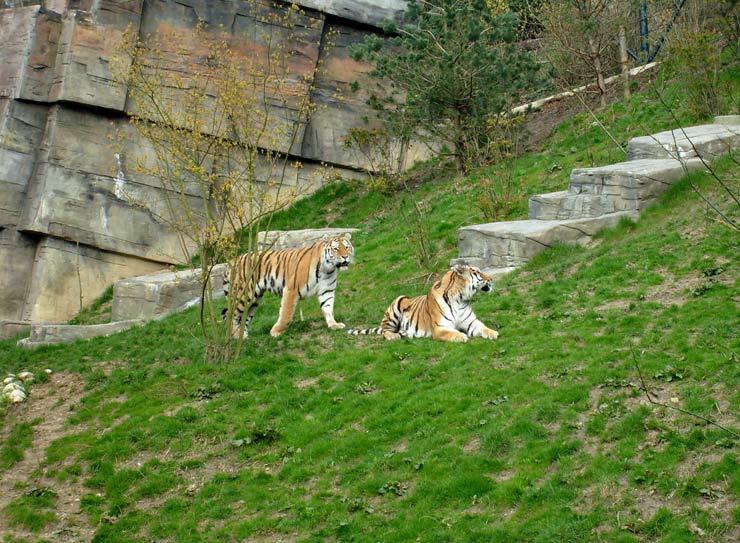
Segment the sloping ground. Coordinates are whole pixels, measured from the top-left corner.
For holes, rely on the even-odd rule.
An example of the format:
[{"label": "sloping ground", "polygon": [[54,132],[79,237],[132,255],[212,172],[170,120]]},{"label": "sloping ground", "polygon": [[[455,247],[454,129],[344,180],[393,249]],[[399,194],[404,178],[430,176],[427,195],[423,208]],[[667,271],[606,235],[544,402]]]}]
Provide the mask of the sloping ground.
[{"label": "sloping ground", "polygon": [[[49,476],[44,467],[46,449],[56,441],[61,440],[73,433],[68,425],[70,412],[74,409],[84,390],[84,379],[78,374],[63,372],[52,375],[45,383],[33,387],[33,400],[14,407],[12,416],[16,425],[30,425],[33,429],[33,439],[22,460],[0,474],[0,486],[4,489],[0,496],[0,510],[7,511],[9,507],[26,509],[25,515],[33,515],[28,505],[35,500],[53,495],[55,499],[54,513],[59,520],[39,535],[22,526],[8,526],[7,520],[2,534],[6,541],[9,536],[21,541],[25,537],[37,538],[41,536],[59,541],[90,541],[96,531],[87,518],[80,510],[80,498],[84,491],[81,481],[67,481],[63,485]],[[12,426],[5,424],[0,435],[4,447],[12,446],[15,437],[9,435]],[[43,511],[36,510],[35,515],[43,518]]]},{"label": "sloping ground", "polygon": [[[259,309],[244,358],[227,366],[202,363],[195,311],[191,311],[108,338],[27,352],[5,342],[0,357],[4,369],[49,367],[86,387],[59,391],[56,403],[47,395],[62,383],[54,379],[33,386],[28,405],[9,409],[3,419],[4,437],[20,424],[38,419],[24,460],[2,471],[10,487],[1,516],[18,541],[94,536],[98,541],[527,541],[738,541],[740,516],[739,371],[740,294],[736,235],[708,214],[702,200],[683,184],[637,222],[598,237],[592,249],[557,247],[503,281],[498,293],[475,300],[476,314],[502,332],[498,342],[475,340],[463,346],[427,341],[385,342],[376,338],[351,338],[325,328],[315,303],[303,303],[304,312],[277,341],[267,334],[278,310],[274,297]],[[396,248],[377,241],[398,233],[395,218],[375,215],[356,237],[358,262],[341,279],[336,315],[352,325],[373,324],[396,293],[418,293],[428,287],[408,279],[416,263],[394,259]],[[695,180],[709,198],[721,195],[709,179]],[[737,167],[729,163],[723,175],[736,178]]]}]

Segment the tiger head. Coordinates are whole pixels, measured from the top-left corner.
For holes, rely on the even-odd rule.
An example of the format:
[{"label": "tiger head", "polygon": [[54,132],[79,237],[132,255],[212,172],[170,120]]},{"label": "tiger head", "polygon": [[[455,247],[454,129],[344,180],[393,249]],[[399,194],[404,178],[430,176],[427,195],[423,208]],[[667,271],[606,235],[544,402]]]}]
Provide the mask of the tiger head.
[{"label": "tiger head", "polygon": [[493,290],[492,278],[477,268],[466,264],[456,264],[450,268],[451,279],[462,298],[468,300],[478,291],[489,292]]},{"label": "tiger head", "polygon": [[323,259],[326,264],[341,269],[346,269],[353,260],[354,256],[354,250],[351,241],[351,234],[346,233],[341,235],[335,236],[324,235],[322,238],[323,244]]}]

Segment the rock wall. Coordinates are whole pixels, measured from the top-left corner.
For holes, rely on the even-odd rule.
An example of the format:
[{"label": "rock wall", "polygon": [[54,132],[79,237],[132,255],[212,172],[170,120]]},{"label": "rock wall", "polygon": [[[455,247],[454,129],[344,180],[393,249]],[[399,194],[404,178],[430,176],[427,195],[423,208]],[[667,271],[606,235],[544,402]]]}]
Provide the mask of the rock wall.
[{"label": "rock wall", "polygon": [[[128,123],[127,89],[114,85],[109,64],[126,28],[132,25],[142,37],[176,28],[191,33],[199,21],[231,29],[233,46],[245,56],[253,53],[256,39],[254,5],[259,10],[279,9],[274,2],[233,0],[48,0],[39,2],[0,0],[0,40],[3,60],[0,69],[0,335],[13,333],[23,324],[66,321],[101,294],[114,280],[149,273],[184,260],[184,253],[177,236],[166,227],[167,209],[159,180],[135,174],[128,165],[152,155],[152,149]],[[292,67],[296,79],[295,96],[274,101],[270,122],[294,126],[300,136],[293,142],[274,142],[272,149],[297,157],[305,166],[289,173],[290,182],[308,192],[321,185],[314,174],[320,162],[328,163],[343,177],[357,177],[368,166],[361,157],[341,145],[350,128],[363,125],[363,118],[371,117],[363,91],[353,92],[352,82],[369,83],[369,66],[351,60],[347,48],[377,30],[385,19],[401,19],[406,2],[400,0],[303,0],[305,24],[270,30],[292,46],[302,47]],[[290,100],[302,100],[307,94],[320,108],[309,118],[299,118]],[[186,74],[199,68],[196,54],[173,58],[173,68]],[[122,135],[120,147],[114,152],[110,139]],[[302,76],[315,74],[314,85],[304,84]],[[132,205],[132,201],[147,203],[145,207]],[[338,101],[337,89],[346,97]]]}]

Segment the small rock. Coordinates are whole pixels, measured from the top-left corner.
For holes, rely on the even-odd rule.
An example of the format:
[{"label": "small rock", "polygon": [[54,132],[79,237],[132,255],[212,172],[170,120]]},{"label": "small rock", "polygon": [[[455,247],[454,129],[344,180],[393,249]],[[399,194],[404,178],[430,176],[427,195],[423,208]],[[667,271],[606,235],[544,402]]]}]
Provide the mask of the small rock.
[{"label": "small rock", "polygon": [[26,393],[22,390],[17,389],[10,392],[7,396],[10,403],[20,403],[26,400]]},{"label": "small rock", "polygon": [[15,377],[13,376],[9,376],[5,378],[3,382],[4,385],[7,385],[15,381]]},{"label": "small rock", "polygon": [[15,381],[5,385],[3,389],[3,394],[9,394],[14,391],[17,390],[24,391],[22,384]]},{"label": "small rock", "polygon": [[677,397],[671,397],[670,400],[671,403],[674,404],[678,404],[679,402],[679,398]]},{"label": "small rock", "polygon": [[45,373],[50,375],[51,374],[54,372],[49,368],[47,368],[46,370],[45,368]]},{"label": "small rock", "polygon": [[34,377],[33,373],[32,373],[28,371],[23,371],[18,374],[18,379],[19,379],[24,382],[30,382],[32,381]]}]

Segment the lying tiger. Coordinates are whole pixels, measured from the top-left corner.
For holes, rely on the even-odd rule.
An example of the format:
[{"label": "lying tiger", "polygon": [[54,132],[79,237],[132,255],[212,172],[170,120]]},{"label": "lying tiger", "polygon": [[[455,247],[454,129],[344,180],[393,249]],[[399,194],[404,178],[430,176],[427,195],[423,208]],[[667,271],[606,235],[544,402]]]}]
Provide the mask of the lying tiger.
[{"label": "lying tiger", "polygon": [[397,297],[386,311],[379,327],[370,329],[348,329],[349,334],[381,334],[387,339],[430,337],[444,341],[459,342],[467,342],[469,338],[479,336],[488,339],[498,339],[498,332],[485,326],[475,315],[470,304],[473,295],[479,291],[487,292],[492,290],[492,278],[475,267],[464,265],[455,265],[438,281],[432,287],[426,295],[410,298],[403,296]]},{"label": "lying tiger", "polygon": [[[251,300],[243,329],[243,337],[247,338],[249,325],[266,290],[282,297],[278,319],[269,333],[275,338],[283,333],[292,320],[298,300],[317,295],[322,313],[329,328],[340,329],[346,326],[334,319],[334,302],[338,270],[347,268],[353,259],[354,250],[350,240],[352,235],[346,234],[330,237],[325,234],[321,240],[306,248],[283,250],[273,250],[255,254],[247,253],[237,257],[234,271],[228,265],[224,272],[224,291],[228,299],[235,301],[231,326],[231,336],[238,337],[247,301]],[[233,274],[235,297],[228,297]],[[229,309],[224,309],[221,316],[226,319]]]}]

